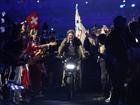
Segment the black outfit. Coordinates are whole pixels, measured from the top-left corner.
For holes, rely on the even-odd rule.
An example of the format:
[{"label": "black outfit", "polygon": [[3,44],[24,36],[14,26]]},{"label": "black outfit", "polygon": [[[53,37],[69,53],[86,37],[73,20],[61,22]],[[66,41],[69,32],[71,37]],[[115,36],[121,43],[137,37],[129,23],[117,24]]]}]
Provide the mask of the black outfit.
[{"label": "black outfit", "polygon": [[122,29],[124,30],[118,29],[120,30],[114,29],[108,36],[106,40],[106,64],[107,68],[109,71],[109,76],[110,76],[113,88],[113,90],[111,100],[111,105],[119,105],[117,104],[121,101],[124,102],[125,96],[125,91],[124,84],[127,78],[128,70],[129,61],[128,60],[128,53],[127,53],[132,43],[131,38],[132,40],[131,35],[127,29]]},{"label": "black outfit", "polygon": [[57,46],[49,46],[49,50],[48,48],[47,50],[49,54],[47,56],[47,63],[46,61],[47,67],[48,78],[49,82],[48,80],[49,83],[47,84],[52,85],[57,85],[58,83],[58,71],[59,73],[57,66],[57,61],[58,63],[56,56],[55,51],[57,51]]},{"label": "black outfit", "polygon": [[79,54],[80,56],[79,52],[80,53],[79,51],[79,47],[81,44],[80,40],[76,38],[73,38],[75,39],[69,42],[66,42],[66,45],[64,50],[66,58],[67,57],[80,58]]}]

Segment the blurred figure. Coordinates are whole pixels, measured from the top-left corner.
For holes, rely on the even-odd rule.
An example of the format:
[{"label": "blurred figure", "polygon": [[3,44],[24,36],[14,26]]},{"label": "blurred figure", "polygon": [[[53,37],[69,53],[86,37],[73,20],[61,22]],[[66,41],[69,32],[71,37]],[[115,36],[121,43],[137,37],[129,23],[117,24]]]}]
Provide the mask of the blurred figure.
[{"label": "blurred figure", "polygon": [[[105,101],[109,102],[111,97],[110,98],[111,94],[111,84],[109,79],[109,75],[108,71],[106,67],[106,57],[105,59],[106,52],[105,43],[107,35],[102,33],[98,36],[99,41],[99,45],[98,52],[99,52],[98,61],[100,65],[101,73],[101,84],[103,95],[103,99],[104,97]],[[106,100],[107,99],[109,100]]]},{"label": "blurred figure", "polygon": [[136,47],[140,46],[140,26],[139,22],[135,21],[133,21],[129,23],[129,29],[133,36],[133,40],[135,40],[134,45],[134,46],[138,46]]},{"label": "blurred figure", "polygon": [[57,43],[55,37],[56,36],[52,36],[51,38],[50,36],[48,48],[46,50],[48,53],[47,58],[46,62],[47,60],[46,65],[47,63],[47,69],[48,83],[49,81],[48,85],[50,86],[54,86],[58,85],[57,82],[58,84],[58,79],[55,78],[59,77],[57,75],[58,70],[57,72],[58,68],[57,70],[57,64],[56,53],[55,53],[57,50],[57,46],[58,48]]},{"label": "blurred figure", "polygon": [[138,16],[138,21],[140,25],[140,16]]},{"label": "blurred figure", "polygon": [[130,31],[132,34],[134,38],[134,43],[132,48],[131,49],[132,51],[132,55],[130,61],[131,69],[130,74],[129,72],[131,78],[130,79],[128,86],[128,91],[129,89],[128,96],[128,102],[130,105],[135,103],[139,103],[140,101],[139,102],[140,98],[140,89],[139,91],[140,86],[140,82],[138,81],[140,78],[139,79],[140,75],[140,25],[137,21],[133,21],[129,23],[129,27]]},{"label": "blurred figure", "polygon": [[49,35],[49,28],[48,30],[49,27],[46,21],[43,25],[42,29],[41,38],[40,37],[41,41],[41,44],[45,44],[48,39]]},{"label": "blurred figure", "polygon": [[106,64],[108,71],[109,69],[109,74],[112,84],[113,89],[112,94],[111,101],[111,105],[118,105],[119,103],[120,102],[125,103],[125,89],[124,85],[127,79],[128,73],[128,67],[129,63],[128,58],[128,53],[127,53],[130,48],[132,44],[132,40],[131,42],[132,37],[131,34],[128,29],[126,21],[126,18],[125,18],[121,16],[117,16],[114,20],[113,22],[114,26],[114,28],[111,32],[107,37],[106,43],[105,48],[106,46],[106,57],[107,61]]},{"label": "blurred figure", "polygon": [[41,58],[41,53],[42,51],[40,47],[39,46],[39,38],[37,34],[37,30],[36,29],[32,29],[30,32],[30,39],[31,37],[30,41],[28,45],[27,52],[28,52],[30,56],[29,65],[30,73],[31,87],[34,94],[35,95],[40,97],[41,95],[42,97],[42,73],[44,70],[44,69],[42,65]]},{"label": "blurred figure", "polygon": [[108,34],[109,32],[109,30],[107,26],[105,25],[103,25],[101,29],[101,34]]},{"label": "blurred figure", "polygon": [[[13,80],[16,83],[21,84],[21,74],[22,70],[20,68],[21,64],[19,63],[20,59],[20,54],[22,53],[23,47],[23,42],[22,38],[20,34],[21,28],[21,24],[17,23],[13,24],[13,27],[12,32],[10,38],[10,39],[5,47],[4,52],[5,50],[5,61],[10,68],[8,72],[9,76],[9,77],[5,79],[9,80]],[[14,96],[11,98],[13,98],[13,102],[17,102],[21,100],[22,99],[21,94],[21,92],[14,92]]]}]

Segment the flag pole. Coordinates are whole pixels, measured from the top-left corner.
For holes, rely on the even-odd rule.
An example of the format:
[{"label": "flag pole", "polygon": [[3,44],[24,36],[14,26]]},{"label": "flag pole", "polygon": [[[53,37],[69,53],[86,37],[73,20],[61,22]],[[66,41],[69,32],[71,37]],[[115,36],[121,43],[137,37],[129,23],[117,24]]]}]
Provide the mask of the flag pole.
[{"label": "flag pole", "polygon": [[78,3],[76,3],[76,10],[78,10]]}]

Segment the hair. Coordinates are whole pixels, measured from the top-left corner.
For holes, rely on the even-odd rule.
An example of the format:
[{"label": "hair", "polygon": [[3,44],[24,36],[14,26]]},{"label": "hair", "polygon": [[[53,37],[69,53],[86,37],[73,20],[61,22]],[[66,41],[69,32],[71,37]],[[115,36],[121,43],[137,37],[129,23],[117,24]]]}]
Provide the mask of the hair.
[{"label": "hair", "polygon": [[100,34],[98,37],[99,41],[101,44],[105,44],[106,36],[106,34]]},{"label": "hair", "polygon": [[67,32],[67,36],[69,33],[73,33],[71,34],[75,35],[75,31],[73,29],[69,29]]},{"label": "hair", "polygon": [[132,33],[133,33],[139,29],[139,23],[136,21],[132,21],[134,22],[129,23],[129,28]]},{"label": "hair", "polygon": [[118,28],[121,29],[126,26],[127,21],[125,17],[121,16],[117,16],[113,21],[114,25],[114,28]]}]

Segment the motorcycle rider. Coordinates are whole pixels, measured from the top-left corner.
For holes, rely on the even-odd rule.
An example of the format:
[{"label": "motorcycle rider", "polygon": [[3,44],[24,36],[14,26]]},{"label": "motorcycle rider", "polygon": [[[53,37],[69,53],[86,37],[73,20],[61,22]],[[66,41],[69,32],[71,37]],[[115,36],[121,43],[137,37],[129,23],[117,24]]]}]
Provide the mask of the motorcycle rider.
[{"label": "motorcycle rider", "polygon": [[[81,88],[82,83],[82,78],[81,65],[81,61],[80,59],[83,58],[81,59],[85,58],[84,48],[83,47],[80,40],[76,37],[75,36],[75,31],[71,29],[67,31],[66,38],[65,37],[61,44],[58,50],[58,55],[61,56],[70,57],[74,59],[79,59],[78,64],[78,67],[77,67],[79,71],[80,80],[79,83],[80,81],[79,85]],[[63,74],[62,87],[64,84],[64,76]]]}]

